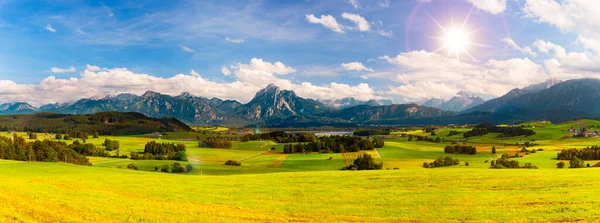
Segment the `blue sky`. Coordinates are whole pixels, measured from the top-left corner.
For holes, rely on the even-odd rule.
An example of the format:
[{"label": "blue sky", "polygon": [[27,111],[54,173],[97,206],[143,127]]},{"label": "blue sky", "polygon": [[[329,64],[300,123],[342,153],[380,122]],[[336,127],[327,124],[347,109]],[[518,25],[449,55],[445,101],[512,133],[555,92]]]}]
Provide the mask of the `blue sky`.
[{"label": "blue sky", "polygon": [[[186,91],[199,96],[226,98],[248,102],[256,91],[270,83],[295,91],[301,96],[319,99],[353,98],[388,98],[400,103],[434,97],[449,98],[461,90],[488,98],[497,97],[516,87],[521,87],[551,78],[564,79],[596,76],[600,68],[600,27],[600,18],[593,10],[595,2],[583,0],[361,0],[233,1],[55,1],[0,0],[0,102],[27,101],[36,105],[59,102],[69,102],[84,97],[127,92],[139,94],[151,90],[173,95]],[[436,51],[445,44],[437,38],[446,35],[434,20],[447,29],[454,23],[458,28],[468,14],[468,19],[463,30],[467,32],[479,30],[470,36],[470,41],[483,46],[470,45],[466,50],[473,58],[461,53],[459,61],[445,50]]]}]

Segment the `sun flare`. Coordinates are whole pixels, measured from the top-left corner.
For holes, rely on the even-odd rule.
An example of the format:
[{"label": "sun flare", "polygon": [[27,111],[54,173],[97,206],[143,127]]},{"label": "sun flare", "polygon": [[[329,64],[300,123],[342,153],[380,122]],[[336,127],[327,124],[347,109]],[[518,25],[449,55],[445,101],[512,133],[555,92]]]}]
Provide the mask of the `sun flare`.
[{"label": "sun flare", "polygon": [[457,28],[453,28],[445,32],[445,36],[443,41],[444,43],[444,47],[446,48],[452,53],[456,54],[467,50],[467,48],[469,45],[469,37],[465,31],[461,29]]},{"label": "sun flare", "polygon": [[460,26],[455,26],[454,21],[450,27],[445,27],[440,24],[435,18],[428,14],[431,19],[433,20],[443,33],[443,35],[439,37],[432,37],[432,38],[440,40],[442,46],[433,52],[437,52],[442,50],[446,50],[448,54],[448,57],[454,56],[460,62],[460,55],[463,54],[467,55],[472,61],[477,61],[468,51],[471,46],[475,46],[491,48],[491,46],[486,45],[478,43],[471,41],[471,36],[480,30],[481,28],[474,30],[467,30],[466,27],[469,18],[471,14],[472,9],[467,15],[464,21]]}]

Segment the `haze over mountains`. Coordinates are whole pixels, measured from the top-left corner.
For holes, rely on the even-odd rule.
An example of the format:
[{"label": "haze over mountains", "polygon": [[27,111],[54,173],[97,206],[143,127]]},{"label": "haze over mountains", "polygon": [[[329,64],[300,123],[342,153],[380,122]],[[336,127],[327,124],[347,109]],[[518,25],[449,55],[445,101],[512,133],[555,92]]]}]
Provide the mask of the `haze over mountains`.
[{"label": "haze over mountains", "polygon": [[562,118],[567,119],[600,114],[600,104],[596,103],[600,98],[600,79],[576,79],[563,82],[553,79],[545,82],[520,89],[513,89],[505,95],[485,102],[479,97],[461,91],[449,100],[431,99],[419,104],[393,104],[389,101],[381,100],[360,101],[350,98],[335,100],[320,101],[299,97],[293,91],[285,90],[271,84],[258,92],[250,102],[243,104],[233,100],[223,100],[216,98],[197,97],[188,93],[172,96],[149,91],[140,96],[129,94],[82,99],[72,104],[49,104],[36,108],[24,102],[0,104],[0,114],[29,114],[39,112],[50,112],[72,114],[88,114],[105,111],[138,112],[153,117],[174,117],[191,124],[252,125],[281,126],[293,126],[302,125],[306,126],[366,124],[404,124],[471,123],[489,120],[499,122],[526,119],[553,119]]}]

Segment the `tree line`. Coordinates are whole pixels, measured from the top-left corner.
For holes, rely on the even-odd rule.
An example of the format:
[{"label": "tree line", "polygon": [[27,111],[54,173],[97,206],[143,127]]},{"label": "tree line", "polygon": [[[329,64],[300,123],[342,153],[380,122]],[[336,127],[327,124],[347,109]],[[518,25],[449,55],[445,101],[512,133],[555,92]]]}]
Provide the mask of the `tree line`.
[{"label": "tree line", "polygon": [[231,141],[224,138],[216,137],[210,137],[199,140],[199,147],[214,148],[230,148],[232,147],[232,143]]},{"label": "tree line", "polygon": [[583,148],[577,149],[578,148],[565,149],[558,153],[557,155],[557,159],[562,160],[571,160],[575,158],[578,158],[584,160],[600,160],[600,146],[592,146],[590,147]]},{"label": "tree line", "polygon": [[475,155],[477,151],[475,147],[468,145],[461,145],[455,144],[457,145],[449,145],[444,148],[444,152],[450,154],[464,154]]},{"label": "tree line", "polygon": [[325,136],[319,138],[315,141],[307,143],[290,144],[284,145],[284,153],[290,154],[295,153],[325,152],[343,153],[344,152],[357,152],[361,150],[372,150],[376,148],[380,148],[384,146],[383,140],[379,139],[373,139],[373,141],[368,139],[354,136]]},{"label": "tree line", "polygon": [[139,113],[101,112],[96,114],[74,115],[47,113],[41,113],[29,115],[0,115],[0,128],[6,131],[41,132],[69,134],[71,138],[82,138],[83,136],[70,135],[70,133],[78,131],[90,134],[96,133],[100,135],[127,135],[144,134],[156,132],[191,131],[190,127],[176,119],[172,118],[165,118],[159,119],[155,118],[151,118]]},{"label": "tree line", "polygon": [[483,123],[477,125],[471,130],[463,134],[464,137],[467,138],[475,136],[481,136],[485,135],[489,133],[501,133],[500,137],[511,137],[524,135],[527,136],[534,135],[535,131],[521,127],[503,127],[499,126],[489,123]]},{"label": "tree line", "polygon": [[424,162],[423,165],[424,168],[434,168],[441,167],[452,166],[460,164],[460,162],[458,159],[454,159],[451,157],[448,156],[444,157],[440,157],[432,162],[428,163],[429,162]]},{"label": "tree line", "polygon": [[185,144],[163,143],[158,143],[155,141],[151,141],[146,144],[144,150],[143,154],[139,154],[135,152],[131,152],[130,157],[132,159],[140,159],[149,160],[153,159],[160,160],[172,160],[187,161],[186,148]]},{"label": "tree line", "polygon": [[12,138],[0,136],[0,158],[3,159],[23,161],[55,162],[63,162],[81,165],[91,165],[86,157],[69,146],[64,142],[53,141],[49,140],[26,142],[26,138],[18,137],[15,133]]}]

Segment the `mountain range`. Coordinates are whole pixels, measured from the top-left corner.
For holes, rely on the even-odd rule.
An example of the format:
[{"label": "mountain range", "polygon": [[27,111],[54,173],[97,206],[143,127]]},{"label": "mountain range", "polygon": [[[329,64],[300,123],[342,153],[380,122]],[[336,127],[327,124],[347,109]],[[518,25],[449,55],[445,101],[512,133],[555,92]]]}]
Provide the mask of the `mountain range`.
[{"label": "mountain range", "polygon": [[423,106],[438,108],[447,111],[454,111],[458,112],[481,104],[485,102],[485,100],[478,96],[473,95],[466,92],[460,91],[456,95],[447,101],[437,98],[431,98],[426,100],[419,103]]},{"label": "mountain range", "polygon": [[121,94],[114,96],[97,97],[82,99],[72,104],[49,104],[36,108],[24,102],[4,104],[0,105],[0,114],[27,114],[39,112],[48,112],[70,114],[87,114],[107,111],[130,112],[142,113],[151,117],[173,117],[190,124],[200,125],[271,126],[283,127],[298,126],[340,126],[364,124],[382,125],[435,124],[453,124],[474,123],[482,121],[505,122],[539,119],[553,120],[570,119],[584,116],[593,118],[600,113],[600,104],[595,104],[600,98],[600,79],[575,79],[562,82],[554,79],[520,89],[513,89],[504,96],[485,102],[480,97],[461,92],[448,101],[428,100],[420,104],[392,104],[388,101],[374,100],[362,101],[349,98],[321,101],[299,97],[293,91],[285,90],[271,84],[258,92],[250,102],[243,104],[233,100],[223,100],[216,98],[197,97],[185,92],[177,96],[171,96],[149,91],[140,96],[131,94]]}]

